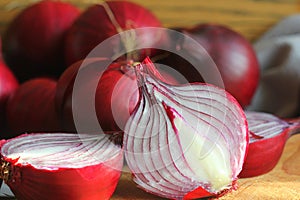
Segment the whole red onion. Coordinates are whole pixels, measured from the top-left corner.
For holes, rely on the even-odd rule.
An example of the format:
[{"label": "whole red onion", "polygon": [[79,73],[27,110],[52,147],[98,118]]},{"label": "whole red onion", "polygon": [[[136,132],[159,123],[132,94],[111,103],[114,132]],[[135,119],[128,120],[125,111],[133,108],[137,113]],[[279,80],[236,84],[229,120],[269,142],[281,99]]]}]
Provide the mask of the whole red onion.
[{"label": "whole red onion", "polygon": [[127,1],[106,1],[101,4],[92,5],[83,12],[71,27],[67,34],[65,44],[65,56],[66,62],[70,65],[75,62],[85,58],[90,52],[93,49],[99,44],[108,38],[126,30],[133,30],[126,35],[126,37],[118,38],[112,41],[111,45],[106,52],[99,52],[99,57],[111,57],[123,49],[125,49],[128,57],[135,60],[143,59],[144,55],[150,53],[149,50],[141,50],[134,52],[127,52],[133,50],[140,43],[145,43],[150,45],[148,46],[167,43],[168,39],[167,34],[159,34],[155,31],[143,30],[135,31],[134,29],[146,27],[162,27],[161,23],[149,10],[138,4]]},{"label": "whole red onion", "polygon": [[[233,95],[243,107],[247,106],[250,102],[258,85],[259,79],[259,66],[255,52],[250,42],[239,33],[225,26],[217,24],[200,24],[190,28],[177,28],[177,30],[189,37],[190,37],[203,46],[203,47],[207,52],[215,63],[219,71],[224,83],[225,89]],[[166,64],[173,67],[181,73],[190,82],[202,82],[207,77],[202,77],[199,73],[196,68],[191,65],[188,61],[173,53],[158,62]],[[185,51],[192,54],[195,50],[191,44],[185,44],[183,38],[174,38],[177,51]],[[197,59],[201,60],[201,55],[194,55]]]},{"label": "whole red onion", "polygon": [[[70,66],[62,75],[58,81],[56,93],[56,107],[65,131],[75,132],[76,130],[73,118],[73,111],[74,107],[82,110],[82,117],[80,117],[80,123],[88,125],[91,120],[89,115],[83,114],[85,110],[83,105],[76,104],[77,100],[73,98],[73,90],[74,82],[79,70],[80,70],[81,76],[87,77],[79,83],[80,86],[76,88],[76,93],[80,94],[79,96],[84,98],[90,93],[93,85],[97,86],[94,96],[95,100],[95,111],[101,127],[104,131],[123,130],[126,122],[137,104],[139,100],[139,95],[135,71],[134,72],[135,63],[131,61],[117,62],[109,62],[108,59],[102,58],[91,58],[83,61],[79,61]],[[177,83],[175,79],[166,72],[162,72],[168,83],[173,84]],[[98,131],[96,130],[88,130],[91,131]]]},{"label": "whole red onion", "polygon": [[[73,119],[73,114],[72,109],[73,100],[72,96],[74,83],[79,70],[83,73],[87,74],[87,78],[86,82],[82,83],[82,88],[75,88],[78,90],[84,95],[84,92],[88,92],[89,84],[96,84],[99,78],[97,75],[100,70],[100,75],[105,69],[105,65],[108,59],[104,58],[89,58],[91,59],[81,60],[76,62],[67,68],[58,80],[56,92],[55,97],[55,105],[63,130],[68,132],[72,132],[76,131],[75,125]],[[84,123],[90,120],[84,120],[83,124]]]},{"label": "whole red onion", "polygon": [[[15,76],[12,72],[7,66],[4,62],[2,58],[2,53],[0,53],[0,128],[1,132],[3,130],[4,132],[5,120],[5,110],[7,101],[10,95],[16,90],[19,85],[17,80]],[[2,133],[0,133],[0,137],[2,137]],[[0,42],[0,49],[1,47],[1,40]]]},{"label": "whole red onion", "polygon": [[51,132],[59,131],[58,119],[55,108],[54,100],[55,96],[56,84],[57,84],[55,80],[47,78],[36,78],[27,81],[21,84],[17,90],[15,90],[8,100],[6,107],[6,116],[9,133],[7,133],[6,137],[9,138],[19,135],[24,132],[40,132],[44,131]]},{"label": "whole red onion", "polygon": [[74,20],[78,17],[80,13],[79,9],[71,4],[66,2],[48,0],[44,0],[31,5],[20,12],[20,14],[15,17],[9,25],[4,35],[3,46],[5,60],[15,73],[18,78],[22,81],[42,75],[58,76],[63,71],[65,67],[63,55],[63,42],[66,30],[70,27]]}]

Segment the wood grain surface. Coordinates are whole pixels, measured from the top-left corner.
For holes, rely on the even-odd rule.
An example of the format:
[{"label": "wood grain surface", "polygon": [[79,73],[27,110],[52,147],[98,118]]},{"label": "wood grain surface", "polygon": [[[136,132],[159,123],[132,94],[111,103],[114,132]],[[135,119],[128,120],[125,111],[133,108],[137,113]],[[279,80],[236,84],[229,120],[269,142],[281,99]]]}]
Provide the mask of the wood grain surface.
[{"label": "wood grain surface", "polygon": [[[243,34],[248,40],[253,41],[269,28],[285,17],[300,12],[300,0],[207,0],[187,0],[183,1],[179,0],[131,0],[143,5],[152,11],[162,22],[165,27],[181,27],[192,26],[198,23],[208,22],[224,24]],[[277,166],[270,172],[264,175],[253,178],[239,180],[239,188],[235,191],[221,198],[223,200],[238,199],[287,200],[300,200],[300,135],[295,135],[288,140],[282,156]],[[113,197],[112,200],[149,200],[160,199],[137,188],[131,179],[129,173],[124,173]],[[37,0],[0,0],[0,35],[4,32],[8,24],[18,12],[30,3]],[[67,0],[78,6],[83,10],[93,3],[101,2],[101,0]]]}]

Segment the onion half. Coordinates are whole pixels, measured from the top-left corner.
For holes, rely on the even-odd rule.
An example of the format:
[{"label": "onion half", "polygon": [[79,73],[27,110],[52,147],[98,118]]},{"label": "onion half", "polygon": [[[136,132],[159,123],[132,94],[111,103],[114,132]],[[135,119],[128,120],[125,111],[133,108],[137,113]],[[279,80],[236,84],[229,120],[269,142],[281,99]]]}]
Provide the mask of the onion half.
[{"label": "onion half", "polygon": [[[224,90],[211,85],[199,83],[179,86],[172,86],[160,81],[160,77],[155,72],[154,66],[148,59],[142,64],[136,67],[140,94],[140,101],[126,125],[124,136],[124,144],[125,157],[129,167],[134,175],[134,181],[143,189],[158,196],[175,199],[183,199],[188,193],[189,197],[198,198],[206,196],[217,196],[235,188],[236,179],[242,168],[248,144],[248,130],[246,118],[240,106],[232,96]],[[198,195],[191,191],[201,191]]]},{"label": "onion half", "polygon": [[50,200],[56,199],[67,200],[86,199],[90,200],[103,199],[109,199],[114,191],[120,176],[123,163],[123,154],[121,148],[112,143],[109,137],[103,134],[99,135],[83,134],[55,133],[36,133],[34,134],[25,134],[15,138],[6,141],[2,141],[1,148],[1,177],[7,184],[18,199],[39,200],[37,199]]},{"label": "onion half", "polygon": [[249,111],[245,111],[249,127],[249,147],[248,152],[243,168],[239,177],[243,178],[252,177],[264,174],[270,171],[275,167],[279,160],[281,156],[286,142],[289,137],[296,133],[299,133],[300,129],[300,124],[299,119],[285,120],[281,119],[274,115],[269,113]]}]

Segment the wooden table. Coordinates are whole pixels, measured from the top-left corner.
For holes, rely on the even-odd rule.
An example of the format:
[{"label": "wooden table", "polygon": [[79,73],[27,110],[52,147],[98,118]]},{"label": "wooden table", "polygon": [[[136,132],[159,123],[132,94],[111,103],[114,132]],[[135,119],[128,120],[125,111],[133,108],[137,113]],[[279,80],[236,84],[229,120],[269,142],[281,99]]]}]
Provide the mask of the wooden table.
[{"label": "wooden table", "polygon": [[[213,23],[220,23],[229,26],[242,34],[252,42],[257,38],[265,31],[283,18],[289,15],[294,14],[300,11],[300,0],[207,0],[188,0],[184,1],[180,0],[153,0],[149,1],[141,0],[132,0],[150,9],[162,22],[165,27],[192,26],[198,23],[208,22]],[[237,199],[264,199],[285,200],[300,199],[300,135],[295,135],[288,140],[281,159],[275,169],[267,174],[253,178],[239,180],[239,189],[221,198],[222,200]],[[143,200],[160,199],[157,197],[146,193],[141,190],[136,188],[135,184],[132,182],[128,173],[124,173],[113,197],[112,200]],[[22,8],[35,0],[0,0],[0,34],[4,33],[7,24]],[[101,2],[101,0],[69,0],[83,9],[95,2]]]},{"label": "wooden table", "polygon": [[[163,0],[132,0],[132,1],[140,4],[151,10],[162,22],[165,27],[183,26],[191,26],[196,24],[205,22],[216,23],[220,23],[228,26],[241,33],[247,38],[252,41],[277,22],[284,17],[299,12],[300,10],[300,0],[215,0]],[[0,0],[0,35],[4,31],[8,22],[23,8],[29,4],[27,3],[38,1],[36,0]],[[83,9],[94,3],[104,1],[102,0],[61,0],[71,2]]]}]

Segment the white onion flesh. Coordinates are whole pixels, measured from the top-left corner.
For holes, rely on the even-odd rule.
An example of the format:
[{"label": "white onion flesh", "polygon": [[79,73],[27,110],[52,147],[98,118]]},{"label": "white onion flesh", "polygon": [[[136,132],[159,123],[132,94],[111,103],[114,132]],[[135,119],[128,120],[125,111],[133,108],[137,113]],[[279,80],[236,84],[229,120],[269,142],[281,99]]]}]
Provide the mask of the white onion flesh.
[{"label": "white onion flesh", "polygon": [[143,67],[137,65],[138,78],[141,94],[140,103],[126,125],[123,144],[128,165],[134,175],[136,183],[146,191],[163,197],[179,199],[200,186],[209,192],[214,194],[232,187],[232,183],[237,177],[242,168],[248,143],[248,130],[246,118],[241,108],[233,97],[222,89],[206,84],[198,84],[178,86],[171,86],[158,80],[144,71]]},{"label": "white onion flesh", "polygon": [[120,154],[121,148],[117,146],[110,141],[109,136],[102,134],[95,135],[89,134],[52,133],[36,133],[21,136],[10,140],[3,145],[1,149],[1,155],[13,160],[18,159],[15,164],[30,165],[38,169],[56,170],[60,168],[79,168],[99,164],[112,159]]},{"label": "white onion flesh", "polygon": [[[252,143],[259,140],[264,139],[275,137],[276,135],[281,134],[284,130],[290,126],[289,123],[271,114],[267,113],[251,111],[246,111],[245,113],[248,121],[249,131],[256,135],[253,135],[249,134],[249,142]],[[257,137],[254,136],[259,136]]]}]

